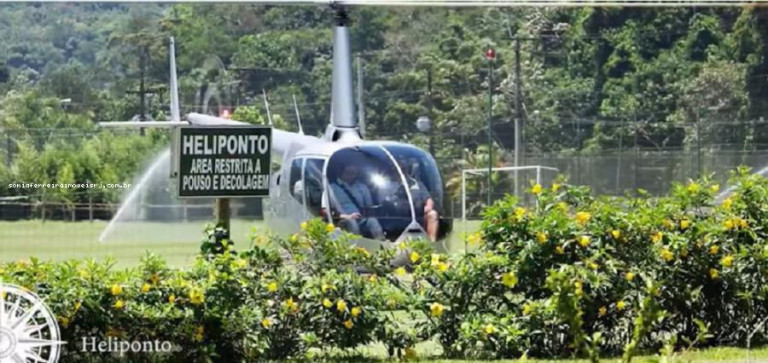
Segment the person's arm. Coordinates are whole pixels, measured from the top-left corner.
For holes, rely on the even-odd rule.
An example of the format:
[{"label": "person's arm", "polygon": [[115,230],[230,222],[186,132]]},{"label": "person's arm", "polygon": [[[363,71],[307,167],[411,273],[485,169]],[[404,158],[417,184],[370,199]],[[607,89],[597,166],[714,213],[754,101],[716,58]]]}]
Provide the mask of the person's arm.
[{"label": "person's arm", "polygon": [[424,207],[424,212],[427,213],[434,209],[434,200],[430,197],[428,197]]},{"label": "person's arm", "polygon": [[361,217],[361,214],[357,212],[347,213],[344,209],[343,211],[343,206],[348,199],[347,193],[341,189],[341,187],[336,184],[331,184],[332,195],[335,200],[336,208],[338,215],[339,219],[357,219]]}]

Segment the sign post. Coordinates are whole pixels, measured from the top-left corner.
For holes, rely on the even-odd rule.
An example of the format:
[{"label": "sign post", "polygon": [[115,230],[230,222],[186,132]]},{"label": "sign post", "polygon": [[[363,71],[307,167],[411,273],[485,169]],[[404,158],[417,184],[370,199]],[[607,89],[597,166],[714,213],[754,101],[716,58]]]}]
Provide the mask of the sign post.
[{"label": "sign post", "polygon": [[215,217],[219,226],[229,230],[230,222],[229,197],[265,197],[269,196],[271,144],[271,127],[246,125],[245,126],[179,127],[177,140],[178,194],[180,198],[190,198],[211,197],[215,198]]}]

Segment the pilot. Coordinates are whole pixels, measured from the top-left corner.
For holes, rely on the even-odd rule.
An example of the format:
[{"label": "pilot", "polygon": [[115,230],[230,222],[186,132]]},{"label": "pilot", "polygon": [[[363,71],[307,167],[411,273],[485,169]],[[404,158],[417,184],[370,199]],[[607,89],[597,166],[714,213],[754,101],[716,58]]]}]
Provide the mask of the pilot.
[{"label": "pilot", "polygon": [[435,203],[427,187],[417,178],[413,176],[414,168],[418,166],[417,162],[410,162],[400,159],[398,161],[401,169],[406,177],[414,205],[418,213],[423,210],[423,226],[425,226],[426,232],[431,241],[436,241],[438,232],[439,222],[439,215],[435,207]]},{"label": "pilot", "polygon": [[347,164],[343,168],[339,178],[335,182],[331,184],[332,191],[337,203],[337,211],[341,220],[339,223],[341,227],[354,234],[361,235],[377,239],[385,239],[382,227],[377,219],[365,215],[368,209],[373,208],[373,202],[371,193],[368,187],[362,182],[358,181],[358,168],[352,164]]}]

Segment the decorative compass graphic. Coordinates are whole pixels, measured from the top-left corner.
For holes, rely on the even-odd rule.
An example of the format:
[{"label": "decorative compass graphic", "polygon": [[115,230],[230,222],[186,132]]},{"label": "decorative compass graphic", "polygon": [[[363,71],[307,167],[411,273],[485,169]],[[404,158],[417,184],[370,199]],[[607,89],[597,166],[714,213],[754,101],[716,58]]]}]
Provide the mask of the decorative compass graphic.
[{"label": "decorative compass graphic", "polygon": [[29,362],[46,363],[54,363],[58,361],[61,347],[66,342],[60,341],[60,331],[55,317],[43,301],[37,295],[22,288],[14,285],[0,283],[0,363],[25,363]]}]

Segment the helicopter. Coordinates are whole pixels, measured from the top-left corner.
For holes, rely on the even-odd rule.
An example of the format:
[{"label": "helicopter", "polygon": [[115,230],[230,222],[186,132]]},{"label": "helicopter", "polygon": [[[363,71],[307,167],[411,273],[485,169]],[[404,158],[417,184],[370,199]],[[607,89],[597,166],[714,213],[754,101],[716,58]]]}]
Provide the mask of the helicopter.
[{"label": "helicopter", "polygon": [[[432,240],[437,251],[449,251],[446,241],[452,229],[452,220],[445,215],[444,203],[445,185],[433,155],[411,144],[364,139],[356,119],[352,82],[352,67],[347,6],[435,6],[458,7],[594,6],[722,6],[745,5],[751,2],[654,0],[609,1],[605,0],[581,1],[440,1],[434,0],[412,1],[261,1],[257,2],[279,5],[329,5],[334,11],[332,89],[330,122],[322,136],[304,135],[299,122],[299,133],[272,128],[272,156],[277,168],[270,177],[269,197],[266,201],[265,218],[272,231],[285,236],[298,232],[302,222],[319,217],[340,230],[345,230],[358,236],[353,243],[370,250],[395,246],[402,241],[414,239]],[[180,115],[174,45],[171,37],[170,61],[171,121],[159,122],[103,122],[102,126],[160,127],[242,125],[246,123],[223,117],[191,113],[182,121]]]},{"label": "helicopter", "polygon": [[[265,199],[264,217],[270,230],[285,237],[300,231],[302,222],[317,218],[355,235],[353,244],[372,251],[382,247],[392,247],[405,240],[424,239],[434,242],[436,250],[447,251],[446,240],[452,228],[452,220],[446,217],[444,211],[444,183],[436,162],[431,154],[411,144],[388,141],[365,140],[355,117],[349,32],[349,18],[344,7],[332,4],[334,10],[332,92],[330,121],[322,136],[304,135],[299,122],[299,132],[284,131],[273,127],[271,153],[275,168],[270,178],[269,198]],[[228,118],[190,112],[182,121],[180,113],[175,57],[175,43],[170,38],[170,121],[124,122],[101,122],[102,127],[127,127],[231,126],[248,124]]]}]

